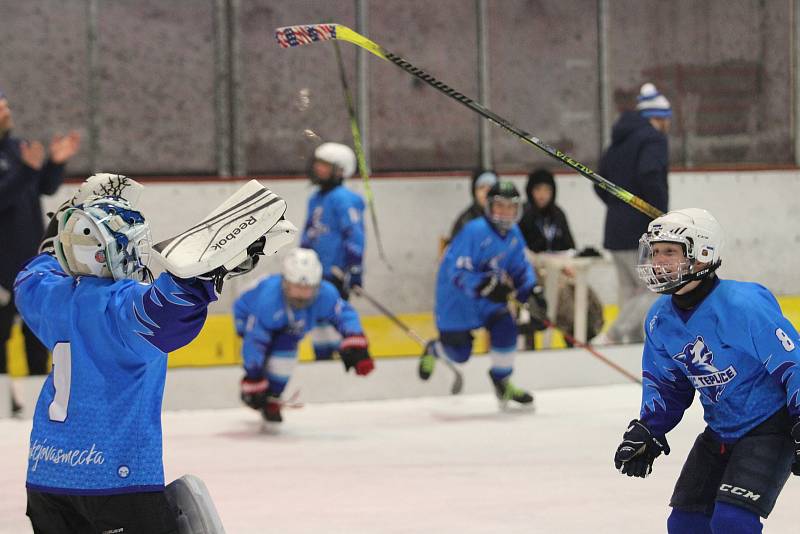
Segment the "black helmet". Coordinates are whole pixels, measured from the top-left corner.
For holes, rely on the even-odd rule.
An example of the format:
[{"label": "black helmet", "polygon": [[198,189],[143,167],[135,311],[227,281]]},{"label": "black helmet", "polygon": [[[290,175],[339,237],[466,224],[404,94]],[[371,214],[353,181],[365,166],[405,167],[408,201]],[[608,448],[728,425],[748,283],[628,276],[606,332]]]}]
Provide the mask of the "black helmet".
[{"label": "black helmet", "polygon": [[[504,233],[511,229],[520,219],[522,215],[522,199],[518,190],[512,181],[503,180],[497,182],[489,191],[487,195],[486,214],[487,219],[499,230]],[[492,207],[497,203],[509,204],[515,206],[515,212],[512,217],[495,215]]]}]

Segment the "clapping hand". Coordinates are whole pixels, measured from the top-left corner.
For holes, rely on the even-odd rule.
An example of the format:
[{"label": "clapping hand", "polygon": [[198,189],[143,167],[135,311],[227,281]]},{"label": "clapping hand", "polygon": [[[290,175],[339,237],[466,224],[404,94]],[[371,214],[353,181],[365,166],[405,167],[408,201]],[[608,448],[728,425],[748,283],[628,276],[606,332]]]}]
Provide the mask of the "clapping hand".
[{"label": "clapping hand", "polygon": [[81,137],[77,131],[73,130],[66,135],[62,136],[58,135],[54,136],[50,144],[50,158],[53,163],[60,164],[64,163],[76,154],[80,147]]}]

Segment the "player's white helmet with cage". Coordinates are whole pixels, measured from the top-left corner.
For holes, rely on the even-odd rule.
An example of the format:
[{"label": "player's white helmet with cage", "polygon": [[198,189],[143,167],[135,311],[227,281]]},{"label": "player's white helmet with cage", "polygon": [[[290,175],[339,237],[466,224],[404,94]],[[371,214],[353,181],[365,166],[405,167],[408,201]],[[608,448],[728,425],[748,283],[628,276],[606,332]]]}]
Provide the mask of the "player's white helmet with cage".
[{"label": "player's white helmet with cage", "polygon": [[[639,277],[650,290],[659,293],[673,293],[692,281],[704,278],[714,272],[721,264],[721,257],[724,246],[724,234],[721,226],[712,214],[706,210],[698,208],[685,208],[671,211],[664,215],[655,219],[649,224],[647,232],[640,238],[637,268]],[[681,246],[683,253],[671,258],[667,250],[662,253],[657,245],[661,243],[675,243]]]},{"label": "player's white helmet with cage", "polygon": [[84,203],[67,209],[60,215],[57,234],[54,241],[56,258],[64,271],[73,276],[95,276],[117,280],[128,279],[145,282],[152,279],[148,266],[151,239],[149,225],[141,213],[133,208],[128,200],[120,197],[108,197],[90,196]]},{"label": "player's white helmet with cage", "polygon": [[283,281],[282,285],[285,297],[290,306],[300,309],[309,306],[317,296],[321,282],[323,269],[316,252],[310,249],[297,248],[289,252],[283,261],[281,273]]},{"label": "player's white helmet with cage", "polygon": [[353,176],[357,168],[357,162],[355,152],[348,146],[343,144],[331,142],[327,142],[320,145],[315,149],[314,156],[314,160],[325,162],[331,164],[334,168],[334,176],[336,176],[338,171],[341,175],[340,179],[347,179]]}]

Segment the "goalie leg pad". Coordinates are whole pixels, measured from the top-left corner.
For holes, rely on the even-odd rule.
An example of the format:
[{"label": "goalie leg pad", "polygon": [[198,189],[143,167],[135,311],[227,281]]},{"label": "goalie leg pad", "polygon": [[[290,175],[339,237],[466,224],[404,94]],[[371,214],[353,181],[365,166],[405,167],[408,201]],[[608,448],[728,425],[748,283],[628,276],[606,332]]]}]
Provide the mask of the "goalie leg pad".
[{"label": "goalie leg pad", "polygon": [[167,485],[165,491],[165,495],[176,516],[179,534],[224,534],[225,531],[207,488],[201,479],[193,475],[187,474]]}]

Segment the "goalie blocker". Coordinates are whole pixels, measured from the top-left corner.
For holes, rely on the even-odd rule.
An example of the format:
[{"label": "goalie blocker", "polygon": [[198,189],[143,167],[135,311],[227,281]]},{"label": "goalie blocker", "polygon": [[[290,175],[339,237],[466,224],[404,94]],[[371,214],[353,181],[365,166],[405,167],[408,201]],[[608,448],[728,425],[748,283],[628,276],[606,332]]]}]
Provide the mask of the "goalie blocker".
[{"label": "goalie blocker", "polygon": [[153,245],[153,254],[166,270],[180,278],[211,277],[220,292],[223,278],[247,273],[254,268],[260,255],[270,255],[293,240],[298,228],[283,218],[286,208],[286,202],[255,180],[251,180],[202,220],[178,235]]}]

